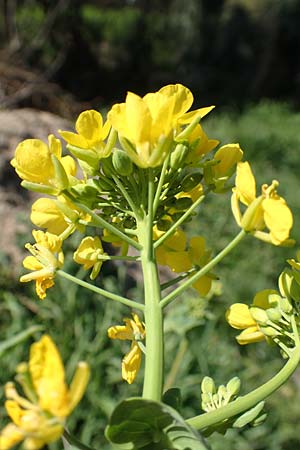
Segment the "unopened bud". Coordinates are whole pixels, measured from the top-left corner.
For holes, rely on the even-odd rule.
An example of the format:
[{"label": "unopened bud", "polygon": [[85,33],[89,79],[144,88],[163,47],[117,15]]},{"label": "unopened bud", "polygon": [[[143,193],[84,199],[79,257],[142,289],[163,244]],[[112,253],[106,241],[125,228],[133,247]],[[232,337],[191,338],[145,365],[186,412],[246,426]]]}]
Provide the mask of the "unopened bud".
[{"label": "unopened bud", "polygon": [[265,327],[260,327],[261,332],[266,336],[269,337],[274,337],[280,335],[280,333],[273,328],[269,326]]},{"label": "unopened bud", "polygon": [[261,308],[257,307],[249,307],[250,313],[254,320],[260,324],[265,324],[267,323],[269,319],[267,314],[265,310]]},{"label": "unopened bud", "polygon": [[203,177],[202,173],[198,172],[194,172],[184,177],[184,178],[181,183],[182,190],[185,192],[187,192],[191,190],[198,185],[201,181]]},{"label": "unopened bud", "polygon": [[284,313],[288,313],[288,314],[292,312],[293,308],[291,304],[287,298],[286,297],[282,297],[279,304],[281,309]]},{"label": "unopened bud", "polygon": [[171,154],[170,161],[170,165],[172,169],[176,170],[182,167],[184,160],[185,160],[188,153],[189,149],[186,145],[182,144],[177,144],[174,150]]},{"label": "unopened bud", "polygon": [[238,394],[238,393],[240,389],[241,383],[240,379],[238,377],[234,377],[227,383],[226,387],[227,391],[230,395],[231,397]]},{"label": "unopened bud", "polygon": [[133,167],[132,162],[129,156],[122,150],[115,148],[112,155],[112,163],[115,170],[119,175],[124,176],[128,176],[132,173]]},{"label": "unopened bud", "polygon": [[276,308],[270,308],[266,311],[268,316],[268,317],[271,321],[276,322],[280,321],[282,317],[280,310]]},{"label": "unopened bud", "polygon": [[214,381],[211,377],[205,376],[202,381],[201,386],[202,393],[206,393],[211,394],[215,393],[216,390]]},{"label": "unopened bud", "polygon": [[177,199],[174,204],[174,207],[176,210],[183,211],[189,208],[193,203],[192,199],[189,197],[181,197]]}]

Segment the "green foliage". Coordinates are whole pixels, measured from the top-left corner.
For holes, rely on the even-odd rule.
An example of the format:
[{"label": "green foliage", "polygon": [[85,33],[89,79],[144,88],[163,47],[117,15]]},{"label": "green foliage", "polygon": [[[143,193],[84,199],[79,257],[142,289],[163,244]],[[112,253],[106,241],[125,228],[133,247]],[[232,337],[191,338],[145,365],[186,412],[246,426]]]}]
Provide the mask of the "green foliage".
[{"label": "green foliage", "polygon": [[163,450],[167,449],[188,450],[204,450],[208,448],[204,441],[197,432],[190,428],[176,410],[164,404],[139,398],[129,398],[120,403],[113,412],[108,426],[106,430],[106,437],[112,442],[118,444],[131,444],[131,447],[126,447],[126,449]]}]

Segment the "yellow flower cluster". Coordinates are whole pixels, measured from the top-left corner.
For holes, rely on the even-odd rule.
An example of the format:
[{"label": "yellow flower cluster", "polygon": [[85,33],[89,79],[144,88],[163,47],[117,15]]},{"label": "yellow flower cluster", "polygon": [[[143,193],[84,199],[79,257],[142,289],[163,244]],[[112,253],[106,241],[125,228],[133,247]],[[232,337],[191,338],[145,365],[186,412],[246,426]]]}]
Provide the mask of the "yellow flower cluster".
[{"label": "yellow flower cluster", "polygon": [[89,366],[84,362],[79,362],[73,380],[69,388],[66,384],[64,368],[58,351],[54,343],[48,335],[44,335],[40,340],[31,346],[29,362],[20,364],[18,368],[18,380],[22,386],[27,398],[20,396],[12,382],[7,383],[5,389],[6,400],[5,405],[6,410],[12,422],[5,426],[0,433],[0,450],[7,450],[23,440],[25,450],[38,450],[46,444],[58,440],[63,433],[66,419],[83,397],[89,377]]}]

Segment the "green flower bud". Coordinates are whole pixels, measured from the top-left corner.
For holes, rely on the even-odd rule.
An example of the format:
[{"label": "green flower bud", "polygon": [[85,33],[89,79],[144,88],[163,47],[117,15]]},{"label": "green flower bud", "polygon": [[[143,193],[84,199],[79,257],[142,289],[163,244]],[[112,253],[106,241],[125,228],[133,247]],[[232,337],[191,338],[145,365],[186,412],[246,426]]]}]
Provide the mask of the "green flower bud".
[{"label": "green flower bud", "polygon": [[283,312],[288,314],[292,312],[293,308],[291,304],[287,298],[285,297],[281,297],[280,300],[279,304],[282,311]]},{"label": "green flower bud", "polygon": [[279,288],[282,295],[288,298],[291,298],[296,301],[300,300],[300,287],[296,280],[295,281],[294,272],[296,272],[288,269],[285,269],[281,274],[279,278]]},{"label": "green flower bud", "polygon": [[229,381],[226,386],[227,391],[230,395],[230,397],[237,395],[240,389],[241,383],[240,379],[237,377],[235,377],[230,380]]},{"label": "green flower bud", "polygon": [[180,211],[184,211],[190,207],[193,203],[192,199],[189,197],[182,197],[178,199],[177,199],[174,204],[175,209]]},{"label": "green flower bud", "polygon": [[280,333],[273,328],[269,326],[265,327],[260,326],[260,329],[263,334],[268,337],[274,337],[280,335]]},{"label": "green flower bud", "polygon": [[217,395],[219,396],[219,400],[223,401],[221,400],[225,398],[226,398],[227,394],[227,390],[225,386],[224,385],[220,385],[218,388]]},{"label": "green flower bud", "polygon": [[109,157],[105,158],[104,157],[101,161],[103,173],[104,173],[106,177],[111,178],[115,173],[114,167],[112,163],[112,159],[111,154]]},{"label": "green flower bud", "polygon": [[260,324],[265,324],[267,323],[269,319],[267,314],[265,310],[261,308],[257,307],[249,307],[250,313],[254,320]]},{"label": "green flower bud", "polygon": [[127,154],[123,151],[119,149],[115,148],[112,155],[112,163],[116,172],[120,175],[123,176],[128,176],[132,173],[133,167],[132,161],[131,160]]},{"label": "green flower bud", "polygon": [[176,170],[182,167],[184,160],[185,160],[188,153],[189,149],[186,145],[182,144],[177,144],[174,150],[171,154],[170,161],[170,165],[172,169]]},{"label": "green flower bud", "polygon": [[69,187],[69,180],[65,170],[63,166],[56,156],[52,153],[51,158],[54,168],[54,183],[57,188],[61,191]]},{"label": "green flower bud", "polygon": [[202,381],[201,386],[202,393],[205,393],[212,394],[216,392],[216,389],[214,381],[211,377],[205,376]]},{"label": "green flower bud", "polygon": [[282,297],[278,294],[270,294],[268,297],[269,302],[272,306],[277,307],[279,305],[281,298]]},{"label": "green flower bud", "polygon": [[161,231],[167,231],[171,226],[173,222],[167,215],[166,217],[165,217],[161,219],[157,222],[157,228]]},{"label": "green flower bud", "polygon": [[201,173],[198,171],[185,176],[182,181],[181,184],[182,190],[185,192],[187,192],[191,190],[198,185],[201,181],[203,177],[202,173]]},{"label": "green flower bud", "polygon": [[203,392],[201,396],[202,404],[204,404],[205,405],[210,403],[211,401],[211,394],[210,394],[206,392],[204,392],[204,394]]},{"label": "green flower bud", "polygon": [[281,317],[282,319],[281,311],[279,309],[275,308],[270,308],[266,311],[268,316],[268,317],[271,321],[276,322],[280,321]]}]

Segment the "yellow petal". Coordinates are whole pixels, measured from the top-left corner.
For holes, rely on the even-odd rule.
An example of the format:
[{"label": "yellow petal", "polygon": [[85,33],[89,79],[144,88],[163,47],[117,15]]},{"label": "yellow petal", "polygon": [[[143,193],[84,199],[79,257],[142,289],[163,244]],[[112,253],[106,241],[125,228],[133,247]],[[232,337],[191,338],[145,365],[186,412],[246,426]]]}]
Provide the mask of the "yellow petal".
[{"label": "yellow petal", "polygon": [[151,138],[151,134],[152,120],[150,112],[147,105],[142,98],[135,94],[130,92],[128,92],[126,99],[126,118],[127,128],[125,137],[127,137],[131,142],[135,144],[145,142],[150,142]]},{"label": "yellow petal", "polygon": [[65,170],[66,174],[70,176],[75,176],[77,171],[77,168],[75,160],[69,155],[62,157],[60,161],[62,165]]},{"label": "yellow petal", "polygon": [[54,175],[54,170],[50,152],[48,146],[40,140],[36,139],[27,139],[19,144],[16,149],[15,157],[11,162],[11,164],[15,169],[20,178],[24,180],[36,183],[40,183],[47,184]]},{"label": "yellow petal", "polygon": [[203,275],[205,276],[200,277],[195,283],[193,283],[192,287],[197,290],[200,295],[204,297],[205,296],[208,294],[211,288],[212,283],[212,279],[210,277]]},{"label": "yellow petal", "polygon": [[62,146],[60,140],[56,138],[55,137],[52,133],[48,137],[49,147],[50,153],[54,155],[59,159],[61,159],[62,150]]},{"label": "yellow petal", "polygon": [[268,198],[263,201],[262,205],[264,212],[264,219],[267,227],[270,231],[270,233],[273,244],[279,245],[287,239],[289,238],[290,231],[293,225],[293,217],[291,212],[289,208],[283,199],[279,197],[278,199]]},{"label": "yellow petal", "polygon": [[248,328],[243,331],[237,336],[236,335],[236,339],[240,345],[245,345],[247,344],[259,342],[265,340],[265,336],[264,335],[257,327],[258,326],[254,326]]},{"label": "yellow petal", "polygon": [[256,294],[253,300],[253,305],[261,308],[266,309],[271,307],[271,305],[269,301],[269,296],[273,294],[277,294],[279,293],[275,290],[270,289],[266,289],[256,293]]},{"label": "yellow petal", "polygon": [[239,162],[237,163],[236,186],[235,191],[237,195],[241,202],[248,206],[256,197],[256,183],[250,166],[248,162]]},{"label": "yellow petal", "polygon": [[232,305],[231,305],[229,309],[226,311],[226,319],[231,326],[236,329],[243,329],[254,326],[257,327],[256,323],[252,317],[250,313],[248,305],[241,303],[236,303]]},{"label": "yellow petal", "polygon": [[59,235],[68,227],[68,223],[65,220],[65,218],[61,211],[57,206],[55,200],[48,198],[40,198],[34,202],[32,206],[30,218],[33,224],[41,228],[47,228],[47,231],[53,234]]},{"label": "yellow petal", "polygon": [[205,254],[205,239],[201,236],[196,236],[190,239],[189,250],[189,254],[190,258],[194,264],[198,264]]},{"label": "yellow petal", "polygon": [[162,136],[168,136],[172,128],[174,120],[174,116],[173,113],[175,105],[175,98],[165,96],[159,93],[148,93],[143,99],[147,105],[151,114],[151,142],[153,143],[157,141]]},{"label": "yellow petal", "polygon": [[82,361],[78,363],[75,374],[71,383],[69,391],[70,403],[70,412],[74,409],[80,401],[86,389],[86,387],[90,377],[90,368],[86,362]]},{"label": "yellow petal", "polygon": [[192,265],[188,252],[184,251],[171,251],[166,253],[166,259],[165,257],[166,265],[174,272],[185,272],[192,268]]},{"label": "yellow petal", "polygon": [[238,144],[229,144],[223,146],[215,153],[214,158],[218,163],[213,169],[216,177],[221,177],[229,175],[232,168],[241,160],[243,156],[243,152]]},{"label": "yellow petal", "polygon": [[33,385],[38,397],[40,406],[45,410],[49,411],[56,416],[63,417],[69,414],[69,400],[67,388],[65,382],[65,374],[63,364],[59,353],[54,343],[48,335],[44,335],[41,340],[31,345],[30,352],[29,369]]},{"label": "yellow petal", "polygon": [[63,139],[68,143],[76,147],[87,149],[85,148],[89,148],[89,144],[84,137],[72,132],[59,130],[59,132]]},{"label": "yellow petal", "polygon": [[122,364],[122,378],[128,382],[130,384],[132,384],[136,377],[140,367],[142,358],[142,353],[137,343],[138,342],[133,341],[131,347],[130,351],[127,353],[123,359]]},{"label": "yellow petal", "polygon": [[24,258],[23,262],[23,266],[27,269],[31,270],[36,271],[43,269],[44,266],[33,256],[28,256]]},{"label": "yellow petal", "polygon": [[193,96],[190,90],[186,87],[181,84],[171,84],[161,88],[158,92],[163,95],[167,97],[173,97],[174,101],[173,116],[180,117],[189,110],[193,103]]},{"label": "yellow petal", "polygon": [[133,331],[130,323],[132,319],[124,319],[124,321],[126,325],[119,325],[113,326],[108,329],[108,337],[112,339],[129,340],[135,339],[134,338]]},{"label": "yellow petal", "polygon": [[92,110],[88,110],[81,113],[78,117],[75,127],[78,134],[84,137],[89,143],[94,143],[100,140],[103,123],[102,115],[98,111]]},{"label": "yellow petal", "polygon": [[36,279],[36,292],[39,298],[42,300],[46,297],[46,290],[54,286],[55,283],[54,282],[53,278],[49,277],[45,278],[40,278]]},{"label": "yellow petal", "polygon": [[24,435],[23,434],[14,424],[11,423],[7,425],[1,430],[0,437],[0,450],[8,450],[23,440]]},{"label": "yellow petal", "polygon": [[180,117],[179,122],[181,124],[187,124],[191,123],[196,117],[204,118],[213,108],[214,110],[215,106],[208,106],[210,107],[199,108],[199,109],[188,112],[182,116]]}]

